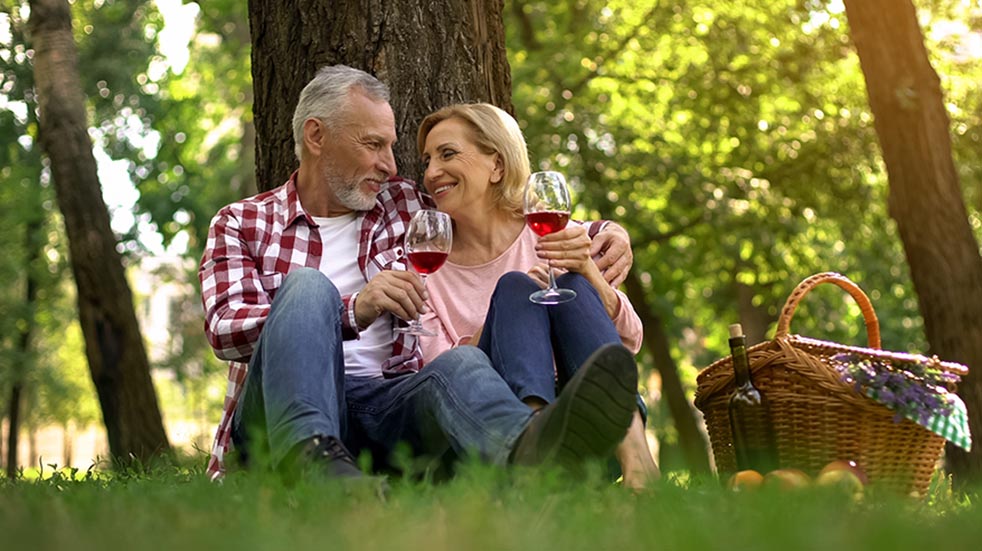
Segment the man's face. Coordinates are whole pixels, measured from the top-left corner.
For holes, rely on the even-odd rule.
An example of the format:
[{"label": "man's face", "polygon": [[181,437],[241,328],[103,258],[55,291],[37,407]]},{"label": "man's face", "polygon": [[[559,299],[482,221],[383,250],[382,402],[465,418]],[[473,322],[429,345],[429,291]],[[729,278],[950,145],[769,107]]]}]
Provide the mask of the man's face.
[{"label": "man's face", "polygon": [[332,128],[325,131],[325,141],[322,151],[322,176],[337,200],[330,214],[335,216],[355,211],[370,210],[374,205],[382,184],[397,172],[392,148],[396,140],[394,116],[388,102],[372,100],[356,89],[349,93],[349,103],[346,116],[341,120],[332,122]]}]

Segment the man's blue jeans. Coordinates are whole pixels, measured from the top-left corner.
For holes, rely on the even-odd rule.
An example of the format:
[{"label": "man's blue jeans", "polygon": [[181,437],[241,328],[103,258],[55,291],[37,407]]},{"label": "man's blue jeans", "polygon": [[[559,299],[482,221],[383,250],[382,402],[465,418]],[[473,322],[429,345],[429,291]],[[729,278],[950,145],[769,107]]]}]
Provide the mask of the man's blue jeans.
[{"label": "man's blue jeans", "polygon": [[[542,305],[531,302],[528,297],[531,293],[540,289],[539,284],[524,273],[515,271],[504,274],[499,280],[494,291],[478,345],[490,358],[494,367],[520,399],[536,397],[550,403],[554,402],[557,393],[591,354],[605,344],[622,342],[606,311],[597,291],[582,275],[567,272],[557,278],[557,286],[575,290],[577,295],[574,300],[554,305]],[[639,395],[638,402],[642,417],[646,417],[646,407]]]},{"label": "man's blue jeans", "polygon": [[414,455],[440,456],[452,449],[458,456],[476,456],[487,462],[504,465],[516,440],[532,417],[530,409],[519,401],[491,365],[486,355],[476,347],[458,347],[438,357],[420,372],[391,379],[345,376],[341,331],[342,301],[336,288],[320,271],[305,268],[291,271],[277,293],[249,365],[245,386],[234,416],[232,436],[236,448],[248,456],[264,451],[275,466],[299,443],[315,435],[336,436],[357,456],[365,448],[384,461],[399,443],[407,443]]}]

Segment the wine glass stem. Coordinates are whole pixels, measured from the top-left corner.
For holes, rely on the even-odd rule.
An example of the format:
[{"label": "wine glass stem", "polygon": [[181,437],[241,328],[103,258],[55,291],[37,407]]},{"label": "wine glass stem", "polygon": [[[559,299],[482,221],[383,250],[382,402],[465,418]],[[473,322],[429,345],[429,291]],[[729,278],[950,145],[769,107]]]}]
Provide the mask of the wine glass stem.
[{"label": "wine glass stem", "polygon": [[549,290],[553,290],[557,289],[557,286],[553,270],[551,266],[551,261],[547,263],[548,268],[547,268],[549,279]]},{"label": "wine glass stem", "polygon": [[[422,313],[420,312],[412,323],[413,327],[416,329],[422,329],[421,318]],[[427,275],[421,273],[419,275],[423,289],[422,298],[425,300],[426,281]]]}]

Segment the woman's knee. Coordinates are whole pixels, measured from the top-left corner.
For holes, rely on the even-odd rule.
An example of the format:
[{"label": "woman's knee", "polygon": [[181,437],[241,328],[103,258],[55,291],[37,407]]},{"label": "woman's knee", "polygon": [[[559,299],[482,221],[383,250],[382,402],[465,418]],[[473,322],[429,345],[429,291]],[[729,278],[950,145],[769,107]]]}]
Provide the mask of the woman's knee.
[{"label": "woman's knee", "polygon": [[500,277],[496,285],[495,291],[496,295],[505,292],[526,292],[530,293],[539,289],[538,283],[527,274],[519,271],[512,271],[506,273]]},{"label": "woman's knee", "polygon": [[578,292],[584,292],[591,291],[596,292],[592,285],[582,274],[571,272],[567,272],[556,278],[557,286],[562,288],[571,289]]}]

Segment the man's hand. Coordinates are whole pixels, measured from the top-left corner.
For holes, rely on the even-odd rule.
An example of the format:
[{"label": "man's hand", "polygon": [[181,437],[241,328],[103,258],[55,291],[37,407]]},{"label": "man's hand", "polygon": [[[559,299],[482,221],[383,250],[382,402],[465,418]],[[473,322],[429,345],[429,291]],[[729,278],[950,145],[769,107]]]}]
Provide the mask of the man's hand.
[{"label": "man's hand", "polygon": [[615,288],[621,285],[626,278],[633,264],[633,253],[630,242],[630,238],[625,229],[616,223],[609,223],[593,238],[590,250],[590,254],[607,282]]},{"label": "man's hand", "polygon": [[359,329],[365,329],[386,311],[404,320],[415,320],[424,310],[425,291],[421,281],[416,273],[407,271],[397,271],[385,270],[373,277],[357,296],[355,306],[355,316]]}]

